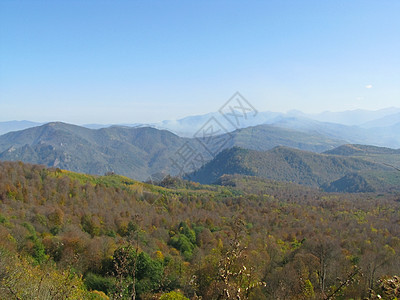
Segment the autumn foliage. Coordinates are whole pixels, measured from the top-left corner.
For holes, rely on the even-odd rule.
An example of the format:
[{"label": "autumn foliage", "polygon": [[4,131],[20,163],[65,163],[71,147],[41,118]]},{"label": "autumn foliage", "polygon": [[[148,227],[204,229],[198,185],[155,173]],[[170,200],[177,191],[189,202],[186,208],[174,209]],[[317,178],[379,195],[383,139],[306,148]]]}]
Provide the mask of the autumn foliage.
[{"label": "autumn foliage", "polygon": [[138,182],[113,174],[101,177],[80,174],[21,163],[1,162],[0,168],[0,299],[88,299],[351,299],[371,299],[396,297],[400,264],[400,196],[392,193],[380,194],[371,193],[355,194],[324,193],[315,189],[240,176],[223,177],[220,186],[205,186],[175,179],[158,186]]}]

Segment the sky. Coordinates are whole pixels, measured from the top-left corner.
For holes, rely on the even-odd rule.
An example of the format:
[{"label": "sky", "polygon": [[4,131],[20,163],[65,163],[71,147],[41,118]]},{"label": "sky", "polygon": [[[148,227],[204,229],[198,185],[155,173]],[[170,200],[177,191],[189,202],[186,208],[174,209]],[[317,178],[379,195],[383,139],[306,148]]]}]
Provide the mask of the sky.
[{"label": "sky", "polygon": [[258,111],[276,111],[283,112],[294,109],[309,113],[358,109],[372,110],[400,106],[400,1],[376,0],[299,1],[295,0],[245,1],[223,0],[203,1],[116,1],[88,0],[42,1],[0,0],[0,121],[27,120],[40,122],[61,121],[77,124],[148,123],[217,111],[238,90]]}]

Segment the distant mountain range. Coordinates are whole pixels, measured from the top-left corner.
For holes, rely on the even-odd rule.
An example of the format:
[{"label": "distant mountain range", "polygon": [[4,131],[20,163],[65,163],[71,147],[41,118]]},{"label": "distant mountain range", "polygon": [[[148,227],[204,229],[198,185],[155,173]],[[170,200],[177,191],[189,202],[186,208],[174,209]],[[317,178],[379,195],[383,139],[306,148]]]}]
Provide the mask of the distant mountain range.
[{"label": "distant mountain range", "polygon": [[[324,112],[317,114],[306,114],[299,111],[290,111],[286,113],[272,112],[259,112],[255,115],[243,115],[238,112],[238,123],[234,126],[228,122],[224,116],[219,113],[211,113],[203,115],[193,116],[186,117],[178,120],[168,120],[156,123],[148,124],[141,124],[137,123],[116,125],[122,127],[151,127],[162,130],[167,130],[181,137],[193,138],[204,126],[211,119],[216,120],[222,132],[232,132],[239,129],[261,125],[272,125],[276,127],[298,131],[312,135],[317,135],[337,140],[341,140],[345,143],[374,145],[383,147],[400,148],[400,108],[388,108],[375,111],[361,110],[355,110],[339,112]],[[0,122],[0,134],[24,129],[42,124],[26,121],[12,121],[10,122]],[[91,129],[98,129],[111,127],[113,125],[101,124],[89,124],[81,126]]]},{"label": "distant mountain range", "polygon": [[[241,129],[212,138],[200,135],[195,138],[188,138],[180,137],[168,131],[147,127],[126,127],[114,126],[95,130],[79,126],[62,123],[49,123],[44,125],[10,133],[0,136],[0,160],[21,161],[61,168],[73,171],[94,174],[103,174],[111,171],[140,180],[145,180],[150,176],[156,173],[173,174],[185,173],[193,170],[209,160],[216,154],[225,149],[237,146],[258,150],[267,150],[279,145],[320,152],[339,146],[343,141],[324,137],[318,134],[311,134],[299,132],[289,129],[278,128],[270,125],[262,125]],[[189,154],[202,158],[195,167],[191,165]],[[183,165],[181,169],[177,164]]]},{"label": "distant mountain range", "polygon": [[[257,177],[279,181],[296,183],[313,187],[318,187],[330,192],[364,192],[400,190],[400,172],[392,167],[391,163],[400,160],[400,151],[383,148],[373,147],[375,157],[379,157],[380,162],[368,157],[369,148],[358,145],[347,145],[322,154],[284,147],[277,147],[268,151],[257,151],[235,147],[223,151],[197,171],[187,175],[187,179],[205,184],[210,184],[218,182],[222,176],[228,174],[232,175],[237,174]],[[345,149],[354,149],[353,153]]]},{"label": "distant mountain range", "polygon": [[[350,110],[338,112],[334,112],[326,111],[321,113],[315,114],[305,114],[301,113],[300,115],[317,121],[335,123],[351,126],[362,126],[360,127],[368,126],[368,123],[372,123],[376,121],[379,123],[381,119],[391,116],[396,115],[400,113],[400,108],[391,107],[378,110],[366,110],[360,109]],[[383,125],[388,126],[393,125],[400,122],[400,119],[396,119],[394,123]],[[379,128],[381,125],[375,124],[368,127],[374,127],[378,125]]]},{"label": "distant mountain range", "polygon": [[177,149],[185,143],[186,139],[177,136],[167,131],[163,131],[152,128],[111,127],[95,130],[63,123],[51,123],[17,132],[11,132],[0,137],[0,160],[18,160],[85,173],[94,174],[102,174],[113,171],[133,178],[143,180],[152,173],[163,171],[170,171],[171,164],[169,159]]},{"label": "distant mountain range", "polygon": [[5,122],[0,122],[0,135],[8,133],[8,132],[17,131],[33,127],[37,126],[42,125],[42,123],[27,121],[7,121]]},{"label": "distant mountain range", "polygon": [[[168,130],[162,130],[154,127],[163,127],[154,124],[150,127],[139,124],[103,127],[95,124],[80,126],[57,122],[42,125],[28,121],[0,123],[2,129],[26,128],[22,130],[15,130],[0,136],[0,160],[20,161],[44,165],[78,172],[101,175],[108,172],[114,172],[138,180],[147,180],[153,178],[162,178],[167,174],[182,176],[186,174],[190,179],[204,183],[215,183],[223,174],[240,174],[280,181],[293,182],[304,185],[321,188],[327,191],[374,191],[400,189],[400,151],[392,148],[400,148],[400,114],[397,109],[389,109],[374,112],[359,111],[336,113],[325,113],[312,117],[296,111],[285,114],[268,112],[258,113],[256,117],[242,120],[243,128],[231,129],[220,114],[213,114],[191,117],[176,121],[164,121],[162,126],[186,131],[185,136],[180,136]],[[323,117],[327,120],[332,120],[335,115],[343,124],[324,122],[316,119]],[[357,126],[352,125],[351,116],[355,117],[353,122],[362,123]],[[255,126],[244,127],[247,123]]]},{"label": "distant mountain range", "polygon": [[[290,111],[286,113],[268,112],[259,112],[256,116],[250,115],[243,115],[240,119],[236,127],[243,128],[260,125],[272,125],[276,127],[295,130],[314,135],[317,134],[329,138],[337,139],[351,143],[372,145],[384,147],[400,148],[400,108],[388,108],[375,111],[361,110],[357,110],[338,112],[325,112],[317,114],[306,114],[299,111]],[[206,123],[209,118],[215,118],[228,131],[233,131],[238,128],[233,128],[231,124],[219,113],[213,113],[204,115],[187,117],[179,120],[165,121],[150,125],[156,128],[169,130],[181,136],[192,137],[201,126]]]},{"label": "distant mountain range", "polygon": [[[263,124],[278,125],[286,120],[300,120],[304,122],[308,122],[311,127],[316,128],[314,124],[325,123],[336,125],[343,125],[352,127],[356,126],[362,128],[386,127],[390,127],[400,123],[400,108],[387,108],[375,111],[361,110],[362,109],[337,112],[330,112],[328,111],[317,114],[308,114],[295,110],[290,111],[286,113],[274,112],[259,112],[255,115],[244,115],[239,112],[236,114],[241,115],[239,123],[234,127],[219,113],[211,113],[203,115],[193,116],[186,117],[178,120],[168,120],[156,123],[148,124],[157,128],[169,130],[181,136],[191,136],[211,117],[215,118],[229,131],[239,128],[244,128]],[[293,126],[292,129],[299,129]]]}]

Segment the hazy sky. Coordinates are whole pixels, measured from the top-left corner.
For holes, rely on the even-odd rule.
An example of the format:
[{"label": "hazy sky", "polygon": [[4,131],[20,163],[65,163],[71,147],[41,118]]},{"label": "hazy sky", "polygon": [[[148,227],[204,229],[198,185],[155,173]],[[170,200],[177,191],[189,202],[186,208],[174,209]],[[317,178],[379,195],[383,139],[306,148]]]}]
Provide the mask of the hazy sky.
[{"label": "hazy sky", "polygon": [[296,108],[305,112],[336,111],[359,108],[374,109],[400,105],[400,0],[379,0],[291,1],[280,0],[272,1],[94,1],[38,1],[1,0],[0,6],[0,121],[26,119],[36,121],[57,120],[79,124],[90,123],[124,123],[149,122],[217,111],[234,92],[239,91],[260,111],[285,111]]}]

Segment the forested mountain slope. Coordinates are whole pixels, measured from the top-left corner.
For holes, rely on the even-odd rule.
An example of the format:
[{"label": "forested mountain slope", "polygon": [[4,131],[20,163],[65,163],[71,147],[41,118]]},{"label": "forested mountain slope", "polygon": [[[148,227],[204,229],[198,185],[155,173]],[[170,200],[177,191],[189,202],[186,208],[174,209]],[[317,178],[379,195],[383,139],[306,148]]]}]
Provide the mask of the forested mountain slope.
[{"label": "forested mountain slope", "polygon": [[[74,171],[95,174],[103,174],[109,171],[114,171],[136,179],[144,180],[150,175],[156,172],[172,172],[170,157],[188,140],[179,137],[167,131],[163,131],[151,128],[135,128],[113,127],[93,130],[82,127],[61,123],[50,123],[45,125],[7,134],[0,137],[0,160],[20,160],[26,162],[43,164],[47,166],[57,167]],[[196,141],[187,141],[192,144]]]},{"label": "forested mountain slope", "polygon": [[[211,161],[198,170],[188,175],[189,179],[203,183],[215,183],[219,177],[225,174],[238,174],[255,176],[280,181],[291,182],[316,187],[324,188],[331,191],[361,192],[380,191],[398,189],[400,185],[400,172],[388,166],[360,158],[350,157],[345,157],[327,154],[321,154],[283,147],[277,147],[268,151],[257,151],[239,148],[226,149]],[[341,179],[341,184],[331,188],[330,184]],[[348,176],[352,174],[355,176]]]},{"label": "forested mountain slope", "polygon": [[[0,160],[7,161],[22,161],[32,163],[43,164],[50,167],[57,167],[73,171],[101,175],[111,171],[139,180],[145,180],[154,173],[178,174],[182,172],[181,167],[177,167],[175,162],[190,153],[185,153],[188,149],[193,152],[193,156],[200,155],[202,159],[196,168],[222,150],[236,145],[257,150],[267,150],[279,145],[289,146],[301,149],[316,151],[324,151],[335,147],[345,142],[329,139],[319,135],[312,135],[266,125],[251,127],[224,134],[218,137],[214,136],[210,137],[202,131],[192,138],[182,138],[168,131],[145,127],[109,127],[95,130],[63,123],[49,123],[44,125],[6,134],[0,137]],[[193,168],[184,168],[184,172],[193,171]],[[225,132],[221,130],[215,134]]]},{"label": "forested mountain slope", "polygon": [[[106,295],[113,299],[131,299],[133,281],[137,299],[165,299],[167,293],[174,299],[183,293],[188,299],[198,295],[206,299],[220,299],[226,290],[242,299],[288,299],[332,297],[363,298],[370,295],[370,288],[376,293],[382,293],[380,279],[391,278],[400,270],[400,250],[399,195],[379,194],[330,194],[288,183],[280,183],[252,177],[223,177],[222,186],[205,186],[169,177],[162,183],[165,187],[148,185],[116,175],[98,177],[19,163],[1,162],[0,170],[0,299],[13,299],[15,294],[21,299],[52,297],[58,299],[68,297],[74,299],[106,299]],[[339,280],[345,285],[337,286]]]}]

